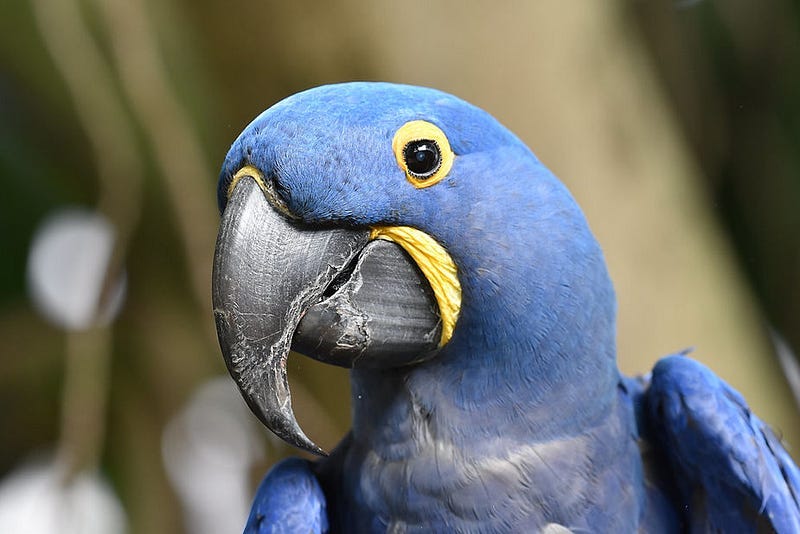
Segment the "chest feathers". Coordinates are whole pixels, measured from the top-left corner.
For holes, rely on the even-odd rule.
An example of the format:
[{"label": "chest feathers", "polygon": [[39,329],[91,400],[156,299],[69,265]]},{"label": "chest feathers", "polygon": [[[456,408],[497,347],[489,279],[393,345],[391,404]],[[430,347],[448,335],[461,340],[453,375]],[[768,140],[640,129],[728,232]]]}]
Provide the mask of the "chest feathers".
[{"label": "chest feathers", "polygon": [[[470,532],[568,532],[561,527],[577,532],[599,531],[612,532],[634,531],[639,521],[642,503],[642,489],[631,484],[640,479],[641,464],[633,428],[621,428],[632,425],[632,417],[626,404],[615,399],[599,418],[589,422],[577,435],[561,436],[538,442],[521,438],[514,428],[529,427],[534,416],[515,406],[495,411],[488,407],[482,410],[459,410],[452,406],[430,411],[410,397],[404,406],[394,406],[383,414],[385,424],[377,434],[373,426],[370,439],[362,441],[356,432],[347,455],[343,473],[344,490],[358,512],[351,515],[359,524],[346,521],[346,530],[361,531],[415,532],[440,530]],[[491,435],[480,430],[492,411],[504,420],[491,422],[495,430]],[[509,432],[496,432],[497,427],[508,427]]]}]

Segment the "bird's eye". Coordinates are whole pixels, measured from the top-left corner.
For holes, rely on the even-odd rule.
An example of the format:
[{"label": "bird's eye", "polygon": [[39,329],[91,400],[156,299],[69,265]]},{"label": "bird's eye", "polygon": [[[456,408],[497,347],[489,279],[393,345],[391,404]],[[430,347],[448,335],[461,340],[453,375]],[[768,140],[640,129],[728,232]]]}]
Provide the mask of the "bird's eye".
[{"label": "bird's eye", "polygon": [[395,134],[393,141],[393,148],[398,165],[406,174],[407,179],[417,188],[423,188],[431,186],[437,183],[447,176],[453,164],[454,156],[447,137],[439,127],[427,121],[416,120],[405,123]]},{"label": "bird's eye", "polygon": [[409,142],[404,149],[404,153],[405,163],[409,173],[420,179],[424,179],[428,178],[434,174],[441,164],[441,157],[438,145],[434,140],[425,139]]}]

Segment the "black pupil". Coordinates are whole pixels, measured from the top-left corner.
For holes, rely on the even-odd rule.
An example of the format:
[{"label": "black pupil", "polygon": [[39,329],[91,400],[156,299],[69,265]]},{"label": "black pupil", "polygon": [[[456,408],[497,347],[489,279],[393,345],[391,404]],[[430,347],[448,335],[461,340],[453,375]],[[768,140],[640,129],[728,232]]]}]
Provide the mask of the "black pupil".
[{"label": "black pupil", "polygon": [[417,140],[407,144],[404,150],[404,156],[409,172],[418,177],[429,177],[439,168],[440,162],[440,155],[438,147],[435,141],[429,140]]}]

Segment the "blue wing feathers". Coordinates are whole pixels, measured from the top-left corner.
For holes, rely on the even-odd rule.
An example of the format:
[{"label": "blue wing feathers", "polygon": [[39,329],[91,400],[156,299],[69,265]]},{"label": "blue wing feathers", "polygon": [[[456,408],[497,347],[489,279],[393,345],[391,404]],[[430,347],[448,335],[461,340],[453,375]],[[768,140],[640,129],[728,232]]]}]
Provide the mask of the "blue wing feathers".
[{"label": "blue wing feathers", "polygon": [[312,470],[312,463],[298,458],[289,458],[273,467],[261,483],[257,491],[244,533],[249,534],[292,534],[297,533],[320,534],[328,531],[328,522],[325,499],[318,481]]},{"label": "blue wing feathers", "polygon": [[695,530],[718,532],[758,531],[774,531],[780,533],[800,533],[800,474],[785,449],[766,424],[753,414],[740,394],[699,363],[683,356],[672,356],[663,359],[655,366],[645,400],[646,417],[656,442],[668,457],[683,503],[682,508],[688,512],[687,523]]}]

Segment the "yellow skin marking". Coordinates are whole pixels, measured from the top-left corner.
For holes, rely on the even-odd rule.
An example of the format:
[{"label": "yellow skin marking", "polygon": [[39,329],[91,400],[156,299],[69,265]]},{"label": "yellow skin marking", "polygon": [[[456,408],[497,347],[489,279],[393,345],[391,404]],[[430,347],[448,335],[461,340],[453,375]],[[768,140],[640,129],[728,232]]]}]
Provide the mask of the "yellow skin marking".
[{"label": "yellow skin marking", "polygon": [[239,169],[233,177],[229,185],[226,194],[229,199],[236,186],[241,179],[245,177],[252,177],[268,199],[271,205],[288,218],[296,220],[297,216],[290,211],[283,200],[276,194],[272,185],[265,180],[260,170],[250,164]]},{"label": "yellow skin marking", "polygon": [[227,189],[227,197],[230,198],[236,186],[241,179],[247,176],[253,178],[262,190],[266,190],[267,187],[262,174],[258,169],[251,165],[247,165],[238,170],[232,179]]},{"label": "yellow skin marking", "polygon": [[[376,226],[371,229],[370,240],[382,239],[394,242],[403,248],[413,259],[429,283],[434,293],[442,322],[442,332],[438,347],[443,347],[451,338],[460,312],[461,302],[461,289],[456,266],[449,254],[437,241],[427,234],[414,228],[405,226]],[[262,173],[255,167],[249,165],[242,168],[235,174],[227,191],[228,198],[240,180],[248,176],[254,179],[276,209],[293,219],[298,218],[287,209],[284,202],[275,194],[271,185],[266,183]],[[441,180],[446,174],[443,169],[448,170],[452,164],[452,157],[446,169],[444,160],[435,177],[442,173],[435,181]],[[444,156],[444,145],[449,151],[449,144],[443,134],[444,144],[439,144]],[[432,126],[423,121],[412,121]],[[430,135],[421,137],[427,139],[433,139]],[[426,187],[433,184],[427,184],[416,187]],[[399,149],[402,156],[403,144]],[[402,129],[413,123],[407,123]]]},{"label": "yellow skin marking", "polygon": [[[404,171],[409,182],[417,188],[426,188],[436,184],[447,176],[452,166],[455,155],[444,132],[434,124],[421,120],[415,120],[406,123],[397,130],[392,141],[392,147],[399,167]],[[406,165],[404,154],[404,150],[409,143],[418,140],[430,140],[435,141],[439,148],[441,155],[441,163],[439,169],[431,176],[424,178],[419,178],[409,171]]]},{"label": "yellow skin marking", "polygon": [[382,239],[394,242],[403,248],[412,258],[418,266],[430,284],[437,302],[442,323],[442,331],[439,347],[443,347],[451,338],[460,312],[461,304],[461,288],[458,276],[457,267],[448,253],[439,243],[426,233],[411,227],[401,226],[378,226],[373,228],[370,235],[370,239]]}]

